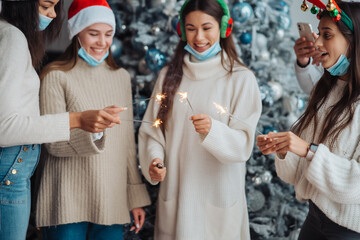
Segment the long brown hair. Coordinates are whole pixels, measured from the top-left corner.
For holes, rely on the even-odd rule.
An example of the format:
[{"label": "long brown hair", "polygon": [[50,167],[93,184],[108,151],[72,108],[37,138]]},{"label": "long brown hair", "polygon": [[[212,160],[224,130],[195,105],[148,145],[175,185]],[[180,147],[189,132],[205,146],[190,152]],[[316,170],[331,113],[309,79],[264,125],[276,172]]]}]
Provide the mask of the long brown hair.
[{"label": "long brown hair", "polygon": [[26,1],[2,1],[2,9],[0,14],[0,18],[2,18],[19,29],[25,36],[27,40],[29,49],[31,55],[33,67],[37,70],[39,70],[41,66],[43,58],[45,54],[45,44],[46,40],[49,43],[56,39],[60,33],[61,28],[63,19],[62,4],[62,0],[59,1],[55,7],[55,11],[57,16],[44,31],[39,31],[39,0],[28,0]]},{"label": "long brown hair", "polygon": [[[74,68],[77,62],[78,58],[78,52],[81,46],[80,46],[77,35],[75,36],[74,36],[71,43],[67,48],[63,54],[55,61],[50,63],[44,67],[40,75],[40,79],[44,79],[45,75],[52,71],[56,70],[65,71],[63,72],[69,71]],[[112,56],[111,51],[111,49],[109,49],[109,55],[105,60],[106,63],[114,70],[116,70],[120,68],[116,63]]]},{"label": "long brown hair", "polygon": [[[318,139],[318,143],[322,143],[329,138],[330,150],[334,147],[337,138],[342,131],[351,123],[354,113],[354,104],[359,100],[360,90],[360,22],[360,4],[353,2],[343,2],[338,3],[339,7],[349,16],[353,23],[354,27],[354,33],[341,21],[336,22],[337,26],[350,45],[349,50],[351,62],[347,75],[348,79],[340,100],[332,106],[328,114],[326,115],[324,124],[321,128],[320,135]],[[295,133],[299,135],[309,126],[312,121],[314,122],[313,140],[315,137],[315,133],[318,127],[318,118],[317,113],[324,103],[331,90],[336,86],[337,77],[331,76],[326,70],[325,73],[316,85],[311,94],[306,110],[292,128]],[[330,17],[327,11],[323,11],[322,17]]]},{"label": "long brown hair", "polygon": [[[186,53],[184,49],[186,42],[180,41],[177,46],[173,58],[167,66],[168,67],[162,88],[162,92],[167,97],[162,102],[157,117],[164,123],[160,126],[163,131],[166,129],[169,113],[172,109],[175,94],[181,82],[183,75],[183,71],[184,57]],[[220,28],[221,19],[224,14],[223,9],[217,1],[213,0],[194,0],[188,2],[183,11],[181,18],[185,20],[188,14],[194,11],[200,11],[215,18],[219,24]],[[236,63],[242,66],[246,66],[239,60],[234,43],[231,37],[225,38],[221,38],[220,43],[222,49],[221,54],[221,61],[224,68],[232,74],[233,68]],[[228,57],[228,62],[225,62],[224,51],[225,51]]]}]

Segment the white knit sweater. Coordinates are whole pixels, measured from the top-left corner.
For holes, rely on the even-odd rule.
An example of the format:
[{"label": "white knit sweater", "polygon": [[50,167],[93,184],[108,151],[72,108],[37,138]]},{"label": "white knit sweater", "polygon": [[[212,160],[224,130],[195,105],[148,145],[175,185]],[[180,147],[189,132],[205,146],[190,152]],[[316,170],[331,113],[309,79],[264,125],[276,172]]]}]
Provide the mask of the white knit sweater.
[{"label": "white knit sweater", "polygon": [[[174,99],[173,110],[169,113],[168,126],[164,136],[159,128],[155,128],[148,124],[142,123],[139,135],[139,155],[143,173],[147,180],[156,185],[150,178],[148,171],[152,159],[157,158],[163,159],[167,168],[167,174],[165,180],[161,183],[157,206],[155,233],[155,240],[245,240],[250,239],[247,209],[244,186],[245,182],[246,163],[252,151],[256,126],[261,112],[261,104],[260,95],[256,80],[252,72],[244,67],[236,66],[231,76],[222,66],[220,54],[208,60],[201,62],[192,62],[188,53],[184,58],[183,75],[181,84],[177,91],[186,91],[194,112],[193,114],[186,102],[180,103],[178,94]],[[206,137],[196,132],[192,123],[189,119],[191,115],[201,113],[208,114],[212,120],[211,130]],[[151,101],[143,119],[150,121],[155,120],[159,109],[159,103]],[[152,95],[161,93],[163,80],[166,72],[166,68],[161,71]],[[213,102],[227,108],[229,112],[242,120],[231,119],[226,115],[220,115]]]},{"label": "white knit sweater", "polygon": [[32,62],[26,38],[20,30],[3,20],[0,20],[0,111],[0,147],[28,144],[37,144],[47,142],[64,141],[69,139],[70,135],[69,118],[69,114],[65,112],[60,114],[40,116],[39,105],[39,91],[40,83],[39,78],[32,65]]},{"label": "white knit sweater", "polygon": [[[275,162],[278,175],[282,180],[295,186],[296,196],[298,200],[305,201],[310,199],[333,221],[349,229],[360,232],[360,186],[359,184],[360,174],[360,106],[357,102],[352,122],[340,135],[333,150],[329,150],[327,141],[320,144],[312,160],[309,161],[290,152],[287,154],[285,159],[276,158]],[[345,82],[338,79],[337,86],[329,95],[325,103],[319,111],[319,126],[324,125],[324,119],[331,105],[335,104],[341,97]],[[308,142],[312,142],[317,143],[317,137],[312,140],[312,135],[314,131],[314,126],[312,125],[303,132],[301,137]],[[320,126],[315,134],[319,137]]]}]

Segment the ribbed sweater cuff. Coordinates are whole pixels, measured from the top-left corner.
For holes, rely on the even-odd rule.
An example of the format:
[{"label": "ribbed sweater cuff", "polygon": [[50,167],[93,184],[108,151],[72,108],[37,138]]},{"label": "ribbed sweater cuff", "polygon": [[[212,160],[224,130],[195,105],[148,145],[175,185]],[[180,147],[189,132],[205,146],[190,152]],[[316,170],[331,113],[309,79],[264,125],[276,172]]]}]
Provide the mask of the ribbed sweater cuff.
[{"label": "ribbed sweater cuff", "polygon": [[135,208],[147,206],[151,204],[151,203],[145,184],[131,184],[133,185],[128,185],[128,196],[129,210],[131,210]]},{"label": "ribbed sweater cuff", "polygon": [[212,123],[211,128],[209,132],[206,136],[202,134],[199,134],[201,139],[203,140],[202,145],[211,152],[221,152],[224,150],[220,147],[223,146],[220,144],[219,146],[219,142],[221,139],[219,140],[219,138],[224,134],[221,134],[222,128],[223,123],[220,122],[211,118]]},{"label": "ribbed sweater cuff", "polygon": [[102,138],[96,141],[93,141],[92,138],[91,133],[85,132],[87,131],[82,131],[71,132],[71,136],[70,141],[71,145],[79,155],[92,155],[101,153],[104,149],[106,137],[105,131]]},{"label": "ribbed sweater cuff", "polygon": [[[308,179],[310,183],[315,184],[319,189],[326,188],[327,183],[322,180],[326,178],[323,174],[324,172],[324,167],[326,170],[327,166],[326,161],[329,157],[330,152],[328,148],[324,145],[320,144],[317,149],[317,150],[314,155],[312,160],[309,165],[306,173],[307,179]],[[334,160],[334,164],[336,164],[335,162]]]},{"label": "ribbed sweater cuff", "polygon": [[298,157],[294,154],[290,152],[287,152],[287,154],[285,158],[283,159],[279,158],[279,157],[277,154],[275,158],[276,170],[280,175],[293,174],[297,167],[298,163],[298,162],[293,160],[294,156],[296,158]]}]

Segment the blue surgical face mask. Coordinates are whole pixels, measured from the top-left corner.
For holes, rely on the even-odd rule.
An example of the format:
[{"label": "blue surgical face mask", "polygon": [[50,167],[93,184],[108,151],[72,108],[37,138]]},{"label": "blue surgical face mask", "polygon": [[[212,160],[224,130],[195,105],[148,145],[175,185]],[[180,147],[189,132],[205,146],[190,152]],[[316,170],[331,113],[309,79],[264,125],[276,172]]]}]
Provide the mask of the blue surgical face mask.
[{"label": "blue surgical face mask", "polygon": [[[109,54],[109,49],[102,58],[103,59],[98,60],[93,57],[85,51],[85,49],[81,46],[81,47],[78,52],[78,55],[91,66],[95,67],[99,65],[101,63],[107,58]],[[80,40],[79,39],[80,46],[81,44]]]},{"label": "blue surgical face mask", "polygon": [[327,71],[333,76],[341,76],[345,75],[348,71],[350,65],[350,61],[352,60],[346,58],[346,56],[342,54],[334,65],[329,68],[327,68]]},{"label": "blue surgical face mask", "polygon": [[214,56],[220,52],[222,50],[220,44],[218,40],[217,42],[210,47],[210,48],[205,51],[200,53],[195,50],[188,44],[183,48],[196,58],[201,61],[207,60],[208,59]]},{"label": "blue surgical face mask", "polygon": [[50,18],[39,13],[39,27],[40,31],[42,31],[46,29],[53,19],[54,18]]}]

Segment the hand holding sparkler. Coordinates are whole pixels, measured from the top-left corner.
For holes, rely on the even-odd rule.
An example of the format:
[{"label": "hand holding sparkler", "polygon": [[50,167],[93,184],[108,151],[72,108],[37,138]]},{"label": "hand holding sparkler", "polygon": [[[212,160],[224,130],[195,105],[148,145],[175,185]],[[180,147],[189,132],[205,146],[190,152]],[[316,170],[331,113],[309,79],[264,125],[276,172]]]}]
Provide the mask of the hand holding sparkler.
[{"label": "hand holding sparkler", "polygon": [[155,158],[152,162],[149,167],[149,174],[152,180],[155,181],[160,182],[164,180],[166,175],[166,167],[164,167],[163,162],[163,161],[158,158]]},{"label": "hand holding sparkler", "polygon": [[193,124],[195,128],[195,131],[201,134],[203,134],[207,135],[210,131],[212,124],[211,118],[206,114],[198,114],[193,116],[189,119],[193,121]]}]

